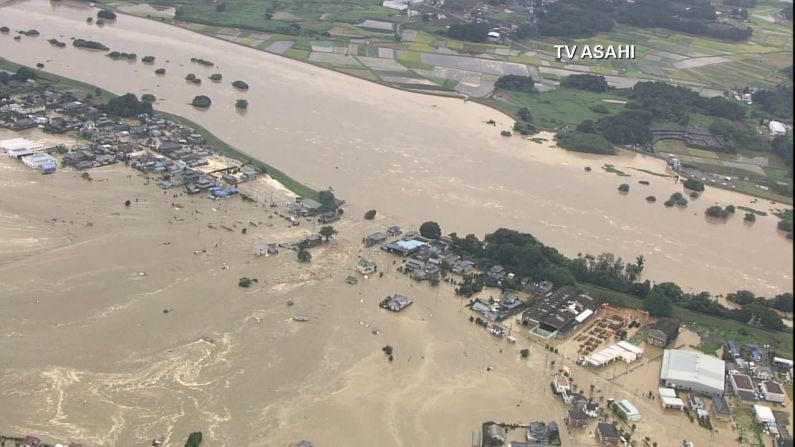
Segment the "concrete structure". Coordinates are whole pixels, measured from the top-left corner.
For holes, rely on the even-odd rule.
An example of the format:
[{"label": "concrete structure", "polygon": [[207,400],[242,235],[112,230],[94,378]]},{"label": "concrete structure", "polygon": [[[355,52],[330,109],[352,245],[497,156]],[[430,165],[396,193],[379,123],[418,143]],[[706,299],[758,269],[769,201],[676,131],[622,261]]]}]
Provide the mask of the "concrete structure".
[{"label": "concrete structure", "polygon": [[756,401],[756,392],[752,381],[749,376],[742,374],[729,374],[729,382],[735,396],[739,397],[741,400],[750,401]]},{"label": "concrete structure", "polygon": [[646,343],[650,345],[665,348],[678,336],[680,324],[679,320],[674,318],[660,318],[653,324],[648,327]]},{"label": "concrete structure", "polygon": [[774,357],[772,365],[777,368],[781,369],[790,370],[793,368],[793,361],[788,359],[778,357]]},{"label": "concrete structure", "polygon": [[275,244],[259,244],[255,245],[251,253],[256,256],[267,256],[271,254],[278,254],[278,250]]},{"label": "concrete structure", "polygon": [[786,399],[786,395],[781,385],[775,382],[771,381],[766,381],[761,383],[761,393],[766,401],[778,403],[784,403]]},{"label": "concrete structure", "polygon": [[668,387],[701,393],[712,396],[723,396],[725,381],[725,361],[697,352],[675,350],[664,350],[660,380]]},{"label": "concrete structure", "polygon": [[615,403],[615,408],[618,412],[622,414],[627,422],[637,422],[641,420],[641,414],[637,408],[628,400],[622,400]]},{"label": "concrete structure", "polygon": [[716,419],[723,421],[730,421],[732,416],[730,408],[726,400],[722,397],[714,397],[712,400],[712,408],[715,415]]}]

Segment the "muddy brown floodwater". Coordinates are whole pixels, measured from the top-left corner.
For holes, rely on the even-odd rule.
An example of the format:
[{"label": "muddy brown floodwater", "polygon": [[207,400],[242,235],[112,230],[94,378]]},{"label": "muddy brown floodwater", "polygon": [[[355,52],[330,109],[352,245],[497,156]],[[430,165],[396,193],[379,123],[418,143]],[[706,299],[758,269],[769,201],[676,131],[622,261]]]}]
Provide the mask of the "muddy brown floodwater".
[{"label": "muddy brown floodwater", "polygon": [[[509,117],[479,104],[404,92],[142,18],[123,16],[101,28],[84,21],[96,11],[85,4],[33,0],[7,3],[0,9],[3,25],[16,29],[38,28],[43,35],[14,42],[10,34],[0,37],[0,56],[29,66],[42,61],[50,72],[90,83],[117,93],[155,93],[158,108],[190,118],[245,152],[279,167],[298,180],[316,188],[333,187],[339,197],[346,198],[355,214],[374,207],[400,221],[417,223],[436,219],[445,231],[482,235],[502,226],[529,232],[567,254],[613,252],[629,260],[641,254],[647,258],[646,278],[658,281],[671,280],[692,289],[722,293],[744,288],[766,295],[792,290],[792,245],[775,228],[777,219],[767,216],[748,226],[740,215],[722,223],[705,218],[704,209],[713,204],[750,205],[751,197],[711,188],[685,209],[667,209],[661,203],[672,193],[683,189],[672,180],[643,173],[632,168],[665,173],[663,161],[627,152],[611,158],[568,153],[551,144],[499,136],[499,131],[512,125]],[[45,40],[52,37],[67,41],[73,37],[100,41],[114,50],[157,56],[155,65],[111,60],[98,51],[51,47]],[[214,102],[210,109],[202,112],[188,105],[193,96],[206,93]],[[599,169],[606,162],[632,175],[622,178]],[[229,83],[238,78],[252,85],[248,92],[237,92]],[[236,114],[233,103],[242,97],[250,103],[247,113]],[[205,80],[199,87],[183,81],[187,73],[196,73]],[[189,62],[191,57],[209,59],[217,65],[212,69]],[[633,187],[627,196],[617,193],[618,184],[627,182]],[[206,77],[213,72],[222,72],[224,81],[215,84]],[[751,206],[765,210],[776,205],[762,201]],[[165,77],[153,74],[156,66],[168,69]],[[644,201],[649,194],[658,196],[655,205]],[[638,180],[650,180],[651,186],[638,185]],[[491,118],[497,121],[496,127],[483,123]],[[584,166],[593,166],[593,172],[585,173]]]}]

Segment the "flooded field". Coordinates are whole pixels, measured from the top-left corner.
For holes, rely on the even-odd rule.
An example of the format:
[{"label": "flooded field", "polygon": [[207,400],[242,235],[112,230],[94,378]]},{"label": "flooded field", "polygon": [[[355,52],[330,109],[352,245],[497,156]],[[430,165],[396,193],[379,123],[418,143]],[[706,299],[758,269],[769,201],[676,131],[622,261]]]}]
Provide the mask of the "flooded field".
[{"label": "flooded field", "polygon": [[[318,445],[465,446],[483,421],[561,420],[567,407],[551,396],[547,378],[559,367],[570,366],[583,390],[591,384],[617,398],[633,398],[637,383],[623,379],[614,383],[573,366],[571,360],[549,354],[514,327],[518,342],[513,346],[468,322],[469,312],[447,284],[437,288],[413,282],[396,271],[395,258],[378,250],[359,249],[360,239],[392,222],[380,217],[373,221],[347,218],[335,226],[341,233],[332,241],[312,250],[312,263],[299,265],[292,250],[263,258],[250,255],[253,244],[285,242],[310,235],[311,222],[293,228],[268,207],[233,199],[213,202],[204,197],[166,194],[132,170],[121,165],[91,170],[91,182],[72,170],[45,177],[7,157],[0,157],[4,191],[0,215],[13,211],[24,217],[17,236],[48,242],[45,247],[18,247],[12,258],[3,257],[0,266],[0,314],[5,319],[0,334],[0,419],[3,433],[34,434],[48,441],[69,440],[97,446],[146,445],[156,436],[165,436],[165,445],[181,445],[190,431],[202,431],[208,445],[284,446],[305,438]],[[639,429],[661,441],[675,435],[707,445],[708,431],[690,426],[674,431],[682,415],[656,416],[654,404],[637,401],[647,418]],[[384,274],[349,285],[343,281],[360,255],[376,260]],[[378,308],[378,301],[396,292],[412,297],[415,304],[397,315]],[[586,432],[567,433],[564,446],[591,444]],[[715,445],[731,445],[733,432],[722,429]],[[237,286],[243,276],[258,279],[250,289]],[[381,349],[388,344],[395,349],[391,363]],[[274,199],[281,203],[290,198],[276,188]],[[295,314],[308,315],[309,322],[292,321]],[[530,348],[529,359],[518,355],[521,348]]]},{"label": "flooded field", "polygon": [[[271,163],[318,190],[330,186],[351,205],[354,215],[372,207],[396,221],[415,224],[428,220],[439,220],[444,232],[483,234],[503,226],[527,231],[567,254],[613,252],[629,259],[641,254],[647,258],[646,277],[658,281],[673,280],[693,290],[710,290],[720,294],[745,287],[765,296],[792,289],[791,243],[775,230],[776,218],[761,218],[753,225],[745,225],[739,217],[721,223],[707,219],[702,212],[711,204],[749,205],[752,198],[712,188],[685,209],[667,209],[660,202],[682,188],[671,179],[642,172],[665,173],[664,162],[631,152],[608,158],[569,153],[555,148],[549,134],[541,134],[547,143],[500,137],[499,132],[512,124],[507,116],[474,103],[398,91],[142,18],[123,16],[101,28],[84,21],[96,11],[82,3],[32,1],[12,2],[2,7],[2,24],[16,29],[38,28],[43,35],[14,42],[9,35],[1,36],[0,56],[32,66],[41,61],[49,71],[103,87],[114,92],[154,93],[158,98],[157,108],[189,117],[247,153]],[[64,41],[73,37],[99,41],[114,50],[156,56],[155,65],[113,60],[96,51],[51,47],[45,40],[54,37]],[[197,110],[188,104],[198,94],[207,94],[214,103],[209,110]],[[606,162],[632,176],[620,178],[599,168]],[[229,83],[239,78],[252,85],[248,92],[236,91]],[[248,99],[248,112],[237,114],[233,106],[237,98]],[[193,56],[211,60],[217,66],[210,68],[189,62]],[[205,80],[199,87],[183,80],[189,72]],[[633,189],[626,196],[617,193],[619,183],[630,183]],[[215,72],[223,73],[224,81],[216,83],[205,78]],[[657,195],[656,205],[645,202],[646,195]],[[168,70],[163,77],[152,73],[160,66]],[[778,205],[750,204],[765,211]],[[637,180],[649,180],[650,186],[637,185]],[[493,118],[498,126],[484,124]]]}]

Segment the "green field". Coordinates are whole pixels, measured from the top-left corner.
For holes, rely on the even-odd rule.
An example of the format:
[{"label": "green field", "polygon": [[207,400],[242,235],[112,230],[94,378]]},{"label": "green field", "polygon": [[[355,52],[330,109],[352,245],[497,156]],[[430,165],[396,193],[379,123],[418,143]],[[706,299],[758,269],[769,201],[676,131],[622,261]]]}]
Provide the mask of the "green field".
[{"label": "green field", "polygon": [[558,129],[568,126],[572,127],[587,119],[595,120],[602,116],[589,109],[596,105],[605,105],[613,114],[623,110],[624,105],[605,102],[604,99],[613,100],[624,100],[621,96],[609,93],[596,93],[564,88],[560,88],[549,92],[534,94],[518,92],[505,92],[506,101],[490,100],[488,104],[514,115],[518,107],[526,107],[532,112],[534,124],[545,128]]}]

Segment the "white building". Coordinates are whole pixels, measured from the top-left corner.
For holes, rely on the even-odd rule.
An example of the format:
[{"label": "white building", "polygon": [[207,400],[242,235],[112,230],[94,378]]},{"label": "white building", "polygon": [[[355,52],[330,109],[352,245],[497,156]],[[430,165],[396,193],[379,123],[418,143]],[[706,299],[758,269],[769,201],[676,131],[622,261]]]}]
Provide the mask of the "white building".
[{"label": "white building", "polygon": [[780,135],[785,135],[787,131],[787,130],[784,124],[780,122],[771,120],[769,123],[769,128],[771,135],[777,136]]},{"label": "white building", "polygon": [[770,424],[775,424],[776,421],[772,409],[769,407],[761,405],[753,405],[753,412],[756,416],[757,422],[763,425]]},{"label": "white building", "polygon": [[37,153],[21,157],[21,161],[27,166],[33,169],[40,169],[43,165],[48,164],[52,164],[57,165],[57,162],[55,158],[46,153]]},{"label": "white building", "polygon": [[643,349],[626,341],[621,341],[605,348],[593,354],[584,357],[585,363],[591,366],[600,367],[607,365],[617,360],[621,360],[627,363],[631,363],[639,359],[643,353]]},{"label": "white building", "polygon": [[715,357],[696,352],[677,350],[664,350],[660,379],[667,387],[690,391],[694,391],[713,396],[723,396],[725,384],[725,362]]},{"label": "white building", "polygon": [[357,271],[363,275],[368,275],[376,272],[377,268],[376,263],[363,258],[361,258],[357,263],[356,267]]},{"label": "white building", "polygon": [[682,410],[685,406],[684,402],[678,397],[675,390],[670,388],[661,387],[658,391],[659,392],[660,402],[664,409],[673,409]]},{"label": "white building", "polygon": [[571,391],[570,383],[567,377],[561,374],[556,374],[553,379],[552,385],[556,393],[561,394],[565,392],[567,393]]},{"label": "white building", "polygon": [[761,383],[761,390],[765,400],[771,402],[784,403],[786,399],[786,396],[784,391],[780,384],[770,381],[766,381]]},{"label": "white building", "polygon": [[615,407],[619,412],[623,414],[627,422],[639,422],[641,419],[641,414],[637,408],[628,400],[622,400],[615,403]]}]

